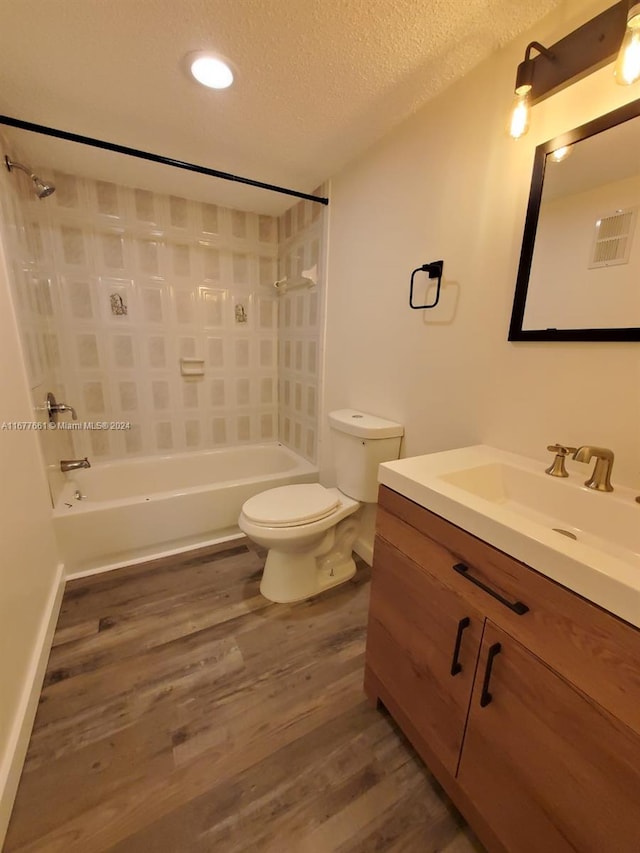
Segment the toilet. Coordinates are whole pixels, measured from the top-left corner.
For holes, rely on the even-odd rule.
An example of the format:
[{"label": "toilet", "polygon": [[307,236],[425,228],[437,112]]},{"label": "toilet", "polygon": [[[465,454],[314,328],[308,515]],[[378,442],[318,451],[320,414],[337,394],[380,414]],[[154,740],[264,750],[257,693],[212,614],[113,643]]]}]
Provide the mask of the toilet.
[{"label": "toilet", "polygon": [[356,514],[362,503],[375,503],[377,499],[377,472],[379,463],[398,458],[403,428],[400,424],[351,409],[344,409],[329,413],[338,488],[327,488],[318,483],[289,485],[268,490],[251,498],[244,503],[238,522],[240,528],[254,543],[269,549],[259,590],[268,599],[281,604],[303,600],[350,579],[356,570],[352,549],[359,530],[359,520]]}]

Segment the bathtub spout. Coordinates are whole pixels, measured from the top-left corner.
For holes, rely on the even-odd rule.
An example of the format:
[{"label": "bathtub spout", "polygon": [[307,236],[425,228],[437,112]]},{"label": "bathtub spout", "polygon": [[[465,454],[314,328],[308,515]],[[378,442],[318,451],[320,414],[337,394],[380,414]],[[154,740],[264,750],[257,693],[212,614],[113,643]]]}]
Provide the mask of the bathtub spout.
[{"label": "bathtub spout", "polygon": [[60,465],[60,469],[63,473],[75,470],[86,468],[90,468],[91,464],[86,456],[84,459],[74,460],[61,460]]}]

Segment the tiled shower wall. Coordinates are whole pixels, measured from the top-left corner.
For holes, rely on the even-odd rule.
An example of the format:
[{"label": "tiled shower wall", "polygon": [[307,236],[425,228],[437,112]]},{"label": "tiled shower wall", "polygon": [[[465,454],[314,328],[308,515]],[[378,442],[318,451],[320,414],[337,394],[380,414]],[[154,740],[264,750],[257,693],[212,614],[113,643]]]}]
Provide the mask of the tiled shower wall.
[{"label": "tiled shower wall", "polygon": [[31,224],[37,211],[31,211],[33,205],[30,181],[16,181],[15,176],[3,168],[0,172],[0,200],[2,216],[2,236],[8,262],[14,301],[25,357],[29,382],[32,391],[43,384],[54,381],[57,360],[51,282],[41,272],[36,243],[39,237],[38,227]]},{"label": "tiled shower wall", "polygon": [[[314,462],[317,458],[318,416],[321,355],[320,351],[324,285],[324,258],[322,250],[326,211],[325,206],[308,201],[300,201],[278,219],[279,247],[279,277],[294,280],[305,270],[313,270],[317,286],[312,288],[304,287],[279,294],[279,440]],[[314,194],[325,195],[322,186]]]},{"label": "tiled shower wall", "polygon": [[[272,218],[57,173],[53,175],[57,193],[35,204],[35,254],[41,270],[53,283],[53,305],[60,370],[64,378],[66,401],[77,408],[80,422],[131,422],[130,430],[85,430],[72,433],[76,455],[97,459],[201,449],[277,438],[277,302],[273,285],[277,271],[277,221]],[[204,377],[181,376],[180,358],[203,359]]]},{"label": "tiled shower wall", "polygon": [[[79,422],[131,423],[131,429],[66,431],[43,435],[51,475],[59,475],[59,458],[88,456],[96,461],[147,454],[192,450],[278,439],[312,461],[316,460],[323,271],[322,244],[325,207],[302,200],[278,219],[50,171],[35,171],[56,184],[55,195],[40,201],[33,195],[28,177],[20,173],[3,175],[2,211],[5,236],[12,264],[13,285],[36,404],[41,405],[48,390],[77,409]],[[318,287],[278,295],[273,281],[316,266]],[[204,359],[204,377],[181,376],[180,358]]]},{"label": "tiled shower wall", "polygon": [[[45,406],[47,392],[53,392],[60,401],[65,399],[65,389],[61,382],[59,344],[54,315],[54,280],[48,276],[41,261],[42,241],[38,219],[40,202],[34,194],[30,180],[20,172],[9,173],[4,167],[0,172],[0,229],[9,271],[11,290],[18,321],[34,408],[34,418],[45,428],[38,431],[52,493],[54,497],[63,485],[64,478],[59,469],[60,459],[68,457],[74,452],[70,434],[46,430],[48,422]],[[0,135],[0,146],[3,153],[12,152],[6,140]],[[5,442],[12,441],[17,434],[8,431],[3,433]],[[3,370],[13,369],[14,365],[4,364]],[[16,452],[19,452],[19,442],[16,438]]]}]

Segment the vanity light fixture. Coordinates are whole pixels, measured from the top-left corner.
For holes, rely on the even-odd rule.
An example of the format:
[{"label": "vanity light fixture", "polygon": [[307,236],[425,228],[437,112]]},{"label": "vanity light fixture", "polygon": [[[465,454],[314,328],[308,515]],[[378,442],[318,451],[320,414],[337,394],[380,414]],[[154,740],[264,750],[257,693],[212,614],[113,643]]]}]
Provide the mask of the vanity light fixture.
[{"label": "vanity light fixture", "polygon": [[617,83],[624,85],[629,85],[640,79],[640,2],[630,8],[627,17],[627,22],[625,32],[616,63],[614,74]]},{"label": "vanity light fixture", "polygon": [[[629,84],[640,78],[640,2],[630,6],[629,0],[622,0],[546,49],[535,40],[527,46],[524,59],[518,67],[515,86],[516,102],[513,109],[509,126],[509,133],[515,140],[521,137],[528,131],[530,107],[577,80],[602,67],[618,56],[615,73],[617,81],[622,84]],[[534,49],[539,53],[533,58],[531,53]]]},{"label": "vanity light fixture", "polygon": [[518,139],[528,131],[529,125],[531,102],[531,91],[533,86],[534,70],[534,61],[531,57],[531,51],[535,49],[541,56],[553,61],[553,53],[538,42],[533,41],[526,48],[524,60],[518,66],[516,78],[515,91],[516,99],[511,116],[509,133],[514,139]]},{"label": "vanity light fixture", "polygon": [[187,58],[187,63],[191,74],[197,82],[206,87],[216,89],[224,89],[229,87],[233,83],[234,77],[232,70],[227,62],[215,54],[206,52],[191,53]]}]

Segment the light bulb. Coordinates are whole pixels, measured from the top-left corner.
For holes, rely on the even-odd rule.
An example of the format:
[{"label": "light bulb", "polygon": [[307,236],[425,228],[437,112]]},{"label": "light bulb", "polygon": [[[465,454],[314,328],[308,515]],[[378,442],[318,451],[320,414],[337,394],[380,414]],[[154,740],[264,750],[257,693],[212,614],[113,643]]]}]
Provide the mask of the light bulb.
[{"label": "light bulb", "polygon": [[518,139],[528,132],[529,127],[530,111],[530,107],[529,90],[523,94],[517,96],[511,115],[509,133],[513,139]]},{"label": "light bulb", "polygon": [[640,4],[635,4],[629,11],[627,25],[616,63],[614,74],[617,83],[621,85],[629,85],[640,79]]},{"label": "light bulb", "polygon": [[552,161],[557,163],[561,162],[568,157],[571,152],[570,146],[563,146],[550,153],[549,157]]}]

